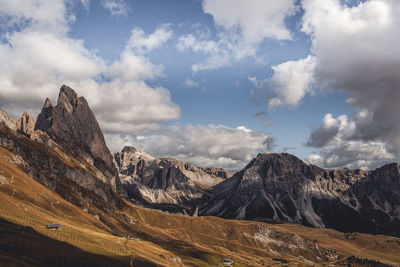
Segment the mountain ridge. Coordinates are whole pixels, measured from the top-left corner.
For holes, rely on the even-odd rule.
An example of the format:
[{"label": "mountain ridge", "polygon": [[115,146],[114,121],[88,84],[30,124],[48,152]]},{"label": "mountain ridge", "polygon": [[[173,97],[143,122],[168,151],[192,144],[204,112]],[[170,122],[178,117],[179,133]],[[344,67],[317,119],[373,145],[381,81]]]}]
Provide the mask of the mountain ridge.
[{"label": "mountain ridge", "polygon": [[[8,119],[6,113],[0,117],[0,229],[11,227],[20,231],[18,239],[15,233],[8,233],[11,238],[0,238],[0,259],[19,263],[22,256],[26,260],[38,260],[21,255],[21,244],[33,244],[41,239],[56,245],[51,239],[63,241],[91,253],[110,256],[115,261],[127,266],[144,263],[154,266],[207,266],[219,264],[222,257],[229,257],[240,265],[259,266],[285,262],[291,265],[311,266],[336,262],[351,263],[358,257],[372,257],[371,263],[381,260],[389,264],[399,264],[400,258],[396,253],[399,249],[400,241],[395,237],[340,233],[330,229],[309,228],[294,224],[269,224],[257,221],[292,222],[312,225],[313,221],[332,228],[340,228],[341,225],[331,225],[333,217],[356,219],[353,214],[357,207],[367,207],[363,218],[373,218],[364,225],[375,229],[361,229],[358,220],[353,226],[358,230],[395,235],[398,228],[391,218],[398,210],[396,197],[400,173],[398,164],[390,164],[371,172],[344,169],[336,170],[327,170],[305,163],[294,156],[286,153],[260,153],[242,170],[230,177],[229,172],[219,169],[203,168],[171,158],[157,158],[135,148],[127,147],[111,162],[118,171],[118,177],[105,168],[105,164],[96,164],[96,156],[89,145],[92,140],[86,140],[86,131],[95,130],[88,137],[99,134],[96,127],[76,129],[83,121],[95,126],[97,122],[86,101],[80,102],[75,92],[64,92],[70,89],[62,87],[60,91],[60,112],[46,99],[39,125],[47,131],[32,127],[35,120],[25,112],[17,122]],[[170,193],[170,197],[177,202],[173,215],[156,209],[171,211],[160,201],[151,205],[151,209],[140,207],[125,194],[126,186],[122,182],[119,189],[114,183],[124,178],[142,183],[149,190]],[[74,257],[71,246],[64,246],[51,256],[53,260],[68,255],[61,263],[66,265],[80,259]],[[245,220],[229,220],[208,216],[196,216],[208,211],[210,206],[221,217],[237,219],[242,213]],[[57,232],[46,230],[45,223],[59,222],[63,227]],[[318,217],[303,215],[309,206]],[[37,234],[23,229],[17,225],[32,226]],[[185,206],[195,210],[192,217],[185,214]],[[92,148],[107,152],[101,143]],[[48,259],[47,255],[42,255],[42,260]],[[304,204],[296,206],[297,200]],[[64,135],[57,134],[64,129]],[[81,109],[88,112],[76,112]],[[36,240],[29,240],[34,235]],[[65,122],[63,127],[57,125]],[[250,214],[254,218],[246,218]]]},{"label": "mountain ridge", "polygon": [[[242,170],[236,173],[232,178],[217,185],[203,199],[203,205],[200,209],[200,215],[211,215],[227,218],[296,223],[316,227],[327,227],[347,232],[359,231],[373,233],[391,234],[396,236],[400,236],[400,179],[398,163],[388,164],[373,171],[341,169],[335,170],[325,169],[312,165],[308,165],[296,157],[286,153],[260,153]],[[382,197],[379,192],[385,193]]]}]

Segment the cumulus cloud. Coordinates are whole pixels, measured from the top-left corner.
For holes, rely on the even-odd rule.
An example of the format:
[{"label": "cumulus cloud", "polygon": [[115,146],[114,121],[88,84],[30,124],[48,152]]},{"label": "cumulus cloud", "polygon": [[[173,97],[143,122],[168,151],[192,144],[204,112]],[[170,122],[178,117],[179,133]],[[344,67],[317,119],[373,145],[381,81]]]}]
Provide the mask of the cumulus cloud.
[{"label": "cumulus cloud", "polygon": [[326,114],[321,125],[313,130],[307,142],[308,146],[319,148],[319,153],[308,156],[307,161],[318,166],[329,167],[341,167],[371,169],[379,166],[386,162],[395,160],[396,156],[391,146],[378,138],[370,138],[366,139],[359,136],[362,131],[365,122],[371,119],[371,113],[365,109],[354,116],[353,120],[349,121],[345,114],[335,118],[330,114]]},{"label": "cumulus cloud", "polygon": [[106,135],[107,143],[113,151],[120,151],[124,145],[129,145],[137,147],[156,156],[169,157],[175,157],[187,162],[191,162],[199,166],[222,167],[233,170],[237,170],[244,167],[255,155],[256,152],[270,150],[273,142],[273,138],[267,134],[252,131],[243,126],[232,128],[221,125],[206,125],[190,126],[182,127],[169,127],[156,134],[145,136],[136,137],[129,135]]},{"label": "cumulus cloud", "polygon": [[325,116],[321,125],[317,128],[313,130],[308,141],[307,140],[307,145],[318,148],[322,147],[326,145],[335,139],[342,139],[344,134],[349,137],[349,132],[354,132],[355,126],[353,122],[349,124],[347,120],[348,120],[347,115],[341,115],[336,119],[329,113],[325,115]]},{"label": "cumulus cloud", "polygon": [[172,31],[169,24],[164,24],[159,27],[151,34],[146,34],[141,28],[136,28],[131,32],[131,36],[127,44],[127,48],[135,51],[141,54],[147,53],[156,48],[158,48],[165,44],[172,36]]},{"label": "cumulus cloud", "polygon": [[74,20],[74,16],[68,13],[66,4],[64,0],[56,0],[52,1],[40,0],[35,1],[13,0],[0,0],[0,12],[2,27],[12,26],[18,24],[30,23],[31,27],[36,30],[43,30],[55,32],[65,32],[68,28],[68,23]]},{"label": "cumulus cloud", "polygon": [[379,167],[388,162],[393,161],[396,157],[396,155],[390,151],[385,143],[377,141],[348,141],[338,143],[328,146],[322,148],[319,153],[310,155],[306,160],[306,162],[319,166],[330,168],[346,167],[352,169],[359,168],[367,170]]},{"label": "cumulus cloud", "polygon": [[[10,28],[7,34],[3,36],[0,47],[0,105],[15,117],[19,116],[25,109],[36,115],[43,104],[45,97],[49,97],[54,101],[57,96],[59,87],[63,84],[68,84],[80,94],[86,97],[97,115],[100,124],[103,130],[112,132],[135,133],[147,132],[159,128],[159,123],[179,118],[180,110],[178,106],[172,102],[169,91],[165,88],[148,86],[147,80],[164,77],[163,66],[151,63],[147,56],[148,52],[162,46],[169,39],[172,34],[167,25],[162,25],[151,34],[147,34],[137,28],[133,30],[124,50],[121,54],[120,58],[111,63],[107,63],[95,53],[87,49],[82,40],[71,38],[68,33],[71,14],[62,1],[24,1],[25,5],[15,5],[13,1],[1,1],[5,4],[0,6],[0,14],[4,17],[18,23],[18,27]],[[38,12],[42,8],[52,16],[47,17]],[[26,7],[32,7],[32,13],[27,12]]]},{"label": "cumulus cloud", "polygon": [[[271,84],[276,96],[268,101],[269,106],[295,106],[299,104],[304,96],[313,92],[313,88],[320,90],[340,90],[346,92],[349,96],[348,102],[357,110],[361,110],[365,113],[356,113],[348,123],[348,127],[353,127],[351,136],[345,138],[341,137],[342,142],[336,142],[337,150],[330,142],[341,134],[340,128],[344,121],[328,126],[329,116],[325,118],[322,126],[312,132],[308,145],[314,146],[321,149],[320,154],[325,158],[334,153],[343,153],[348,152],[349,157],[343,154],[337,156],[350,159],[354,156],[348,149],[365,149],[365,144],[371,144],[371,147],[383,147],[387,150],[374,149],[375,154],[381,152],[381,158],[389,160],[388,154],[400,156],[400,127],[398,121],[400,94],[400,54],[398,48],[400,41],[400,2],[391,0],[377,0],[363,1],[353,6],[348,6],[345,1],[333,0],[320,1],[316,0],[302,0],[301,4],[304,10],[302,21],[302,31],[309,35],[312,43],[311,54],[306,58],[309,64],[305,64],[305,59],[286,62],[275,66]],[[347,148],[344,142],[351,142]],[[358,161],[355,156],[354,162]]]},{"label": "cumulus cloud", "polygon": [[400,99],[400,54],[398,50],[398,44],[400,40],[400,3],[396,1],[385,0],[364,2],[353,8],[344,7],[337,1],[328,1],[324,4],[309,0],[303,2],[306,12],[304,18],[304,31],[313,35],[313,50],[319,61],[315,72],[320,85],[326,85],[347,92],[350,96],[349,103],[355,107],[368,110],[370,114],[369,119],[363,122],[363,131],[358,132],[359,139],[368,140],[380,139],[394,146],[398,155],[400,151],[400,126],[397,122],[400,109],[398,103]]},{"label": "cumulus cloud", "polygon": [[178,50],[192,49],[195,52],[201,52],[209,56],[205,61],[196,63],[191,67],[194,72],[205,70],[209,70],[231,65],[233,62],[241,60],[247,57],[252,57],[256,60],[256,54],[259,44],[266,38],[277,40],[287,40],[291,39],[291,35],[290,31],[285,24],[285,19],[289,16],[294,14],[296,10],[296,5],[294,0],[284,0],[280,1],[266,0],[240,0],[236,1],[222,0],[203,0],[203,11],[212,16],[218,31],[216,40],[210,39],[209,31],[199,31],[198,27],[194,33],[179,37],[179,42],[177,46]]},{"label": "cumulus cloud", "polygon": [[294,61],[288,61],[272,67],[274,74],[270,81],[270,87],[276,92],[276,97],[269,99],[267,104],[271,107],[284,106],[282,105],[291,106],[296,106],[306,94],[312,92],[312,86],[314,79],[313,75],[316,64],[316,59],[312,56],[308,56],[307,58]]}]

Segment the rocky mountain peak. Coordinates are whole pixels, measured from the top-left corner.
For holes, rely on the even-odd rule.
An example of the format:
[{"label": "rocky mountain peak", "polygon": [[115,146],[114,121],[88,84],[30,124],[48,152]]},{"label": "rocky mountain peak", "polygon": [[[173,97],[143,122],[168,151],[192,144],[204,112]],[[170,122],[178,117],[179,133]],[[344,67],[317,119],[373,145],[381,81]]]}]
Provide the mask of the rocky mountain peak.
[{"label": "rocky mountain peak", "polygon": [[74,112],[77,108],[79,103],[79,99],[77,93],[71,88],[65,85],[62,85],[59,94],[57,106],[63,106],[69,113]]},{"label": "rocky mountain peak", "polygon": [[125,146],[122,150],[121,152],[124,153],[135,153],[139,151],[140,151],[140,150],[134,147],[130,146]]},{"label": "rocky mountain peak", "polygon": [[57,105],[53,106],[48,98],[46,100],[42,110],[37,119],[35,128],[45,132],[55,141],[71,150],[78,155],[84,158],[95,166],[104,173],[107,177],[111,177],[117,175],[117,170],[114,164],[112,155],[105,143],[104,137],[99,125],[94,115],[87,102],[83,97],[79,97],[73,89],[63,84],[60,90]]},{"label": "rocky mountain peak", "polygon": [[211,215],[229,218],[291,222],[318,227],[326,227],[333,228],[343,231],[360,231],[372,233],[383,233],[400,234],[400,221],[397,219],[400,213],[400,166],[396,163],[386,165],[373,171],[351,170],[344,168],[336,170],[320,168],[316,166],[306,164],[295,156],[285,153],[259,153],[243,170],[238,172],[230,179],[224,181],[213,188],[209,196],[205,196],[203,202],[207,203],[200,209],[200,215]]},{"label": "rocky mountain peak", "polygon": [[295,156],[288,153],[280,152],[261,152],[256,156],[254,164],[259,165],[271,164],[275,162],[278,162],[288,164],[305,164],[304,162]]},{"label": "rocky mountain peak", "polygon": [[[310,171],[311,167],[306,164],[301,160],[295,156],[287,153],[279,153],[261,152],[245,167],[244,172],[243,179],[249,179],[254,180],[255,178],[260,179],[273,179],[277,177],[285,177],[301,175],[307,175]],[[253,174],[257,173],[257,175]]]},{"label": "rocky mountain peak", "polygon": [[0,123],[4,123],[5,125],[11,129],[13,129],[15,124],[16,123],[14,119],[9,116],[8,113],[7,113],[1,109],[0,110]]},{"label": "rocky mountain peak", "polygon": [[48,98],[46,98],[43,108],[46,108],[53,107],[53,106],[50,99]]},{"label": "rocky mountain peak", "polygon": [[22,116],[20,118],[16,123],[14,129],[16,131],[29,137],[35,130],[35,127],[36,121],[33,116],[31,116],[28,112],[24,112]]}]

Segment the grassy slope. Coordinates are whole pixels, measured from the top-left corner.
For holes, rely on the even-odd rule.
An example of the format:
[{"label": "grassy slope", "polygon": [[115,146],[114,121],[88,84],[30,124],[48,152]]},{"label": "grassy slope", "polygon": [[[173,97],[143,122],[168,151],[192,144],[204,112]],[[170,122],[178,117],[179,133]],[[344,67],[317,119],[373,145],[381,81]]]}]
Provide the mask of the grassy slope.
[{"label": "grassy slope", "polygon": [[[196,218],[178,215],[172,215],[129,205],[127,209],[112,216],[94,208],[90,214],[64,200],[58,195],[35,181],[10,162],[14,155],[0,147],[0,174],[13,182],[0,185],[0,229],[0,261],[20,266],[21,255],[30,255],[25,251],[31,251],[34,256],[24,258],[23,262],[32,264],[49,261],[59,266],[89,258],[94,263],[128,266],[133,262],[133,266],[180,266],[177,256],[188,266],[206,266],[217,265],[222,257],[229,257],[245,265],[254,266],[273,263],[276,256],[270,251],[271,247],[283,253],[284,249],[275,244],[267,245],[252,238],[248,238],[242,233],[254,234],[260,225],[278,230],[282,240],[286,240],[293,233],[314,241],[321,246],[338,251],[342,257],[353,255],[375,259],[390,264],[400,264],[400,240],[392,237],[374,236],[363,234],[349,235],[326,229],[316,229],[293,225],[270,225],[253,222],[225,220],[213,217],[202,217]],[[61,223],[63,227],[57,231],[46,229],[45,224],[53,222]],[[279,258],[286,259],[293,263],[307,264],[299,259],[284,253]],[[100,220],[95,219],[94,214],[99,216]]]}]

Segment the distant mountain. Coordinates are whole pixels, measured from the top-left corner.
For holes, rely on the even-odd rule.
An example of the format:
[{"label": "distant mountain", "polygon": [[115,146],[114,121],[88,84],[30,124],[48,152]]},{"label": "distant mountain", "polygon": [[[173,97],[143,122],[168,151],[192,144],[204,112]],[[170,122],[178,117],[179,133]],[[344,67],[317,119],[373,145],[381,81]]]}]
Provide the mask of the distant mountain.
[{"label": "distant mountain", "polygon": [[174,205],[182,205],[190,208],[197,199],[201,198],[206,190],[232,176],[230,172],[222,169],[208,168],[203,168],[197,167],[189,163],[185,163],[179,160],[171,158],[157,158],[133,147],[125,147],[122,151],[114,154],[115,161],[119,169],[120,176],[120,180],[129,198],[140,202],[143,204],[173,204],[171,205],[150,205],[157,208],[171,210]]},{"label": "distant mountain", "polygon": [[222,182],[211,189],[210,194],[204,196],[203,200],[204,204],[200,210],[200,215],[210,215],[233,219],[242,219],[273,222],[282,222],[297,223],[309,226],[333,228],[345,232],[362,232],[400,236],[400,172],[398,164],[386,165],[374,171],[350,170],[344,168],[336,170],[323,169],[316,166],[306,164],[295,156],[285,153],[261,153],[242,170],[238,172],[231,178]]}]

